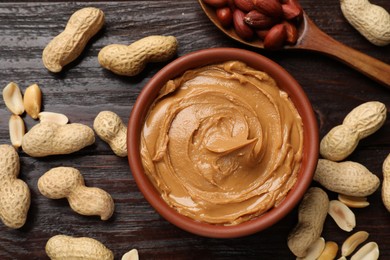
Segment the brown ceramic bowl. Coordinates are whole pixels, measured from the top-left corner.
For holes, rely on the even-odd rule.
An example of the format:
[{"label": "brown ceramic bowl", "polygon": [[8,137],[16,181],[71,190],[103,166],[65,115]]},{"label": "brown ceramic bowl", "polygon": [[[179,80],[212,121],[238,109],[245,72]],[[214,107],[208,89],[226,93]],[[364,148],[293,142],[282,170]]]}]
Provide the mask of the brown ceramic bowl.
[{"label": "brown ceramic bowl", "polygon": [[[128,158],[131,170],[138,187],[148,201],[162,217],[183,230],[202,236],[220,238],[229,238],[245,236],[268,228],[286,216],[300,201],[312,180],[318,158],[318,146],[319,142],[317,121],[311,105],[305,93],[295,79],[285,70],[280,66],[262,55],[245,50],[229,48],[213,48],[194,52],[181,57],[173,61],[162,69],[146,84],[135,103],[128,124]],[[179,76],[187,70],[202,66],[236,59],[243,62],[251,67],[265,72],[275,79],[280,88],[287,92],[302,118],[304,130],[304,139],[303,158],[300,170],[298,174],[298,181],[278,207],[272,209],[257,218],[235,225],[225,226],[198,222],[179,213],[165,203],[144,172],[139,152],[140,136],[147,113],[162,86],[169,80]]]}]

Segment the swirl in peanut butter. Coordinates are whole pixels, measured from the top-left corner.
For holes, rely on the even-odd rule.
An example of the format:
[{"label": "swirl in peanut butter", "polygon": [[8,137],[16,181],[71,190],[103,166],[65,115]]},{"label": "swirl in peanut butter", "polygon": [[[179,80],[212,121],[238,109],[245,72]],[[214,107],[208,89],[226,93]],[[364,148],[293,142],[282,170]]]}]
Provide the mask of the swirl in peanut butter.
[{"label": "swirl in peanut butter", "polygon": [[301,118],[287,94],[278,87],[273,79],[265,73],[254,69],[241,62],[231,61],[223,63],[211,65],[187,71],[182,76],[167,82],[149,111],[141,135],[141,155],[145,172],[166,203],[180,213],[195,220],[212,224],[233,225],[252,219],[277,206],[285,197],[296,181],[302,158],[303,140],[303,130]]}]

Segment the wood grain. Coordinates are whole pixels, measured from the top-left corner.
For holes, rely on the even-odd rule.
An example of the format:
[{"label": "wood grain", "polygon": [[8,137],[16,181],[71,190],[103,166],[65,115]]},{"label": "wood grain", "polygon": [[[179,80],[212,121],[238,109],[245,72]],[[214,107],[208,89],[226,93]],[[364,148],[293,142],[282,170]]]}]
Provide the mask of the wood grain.
[{"label": "wood grain", "polygon": [[[201,49],[215,47],[231,47],[244,48],[263,54],[280,64],[296,78],[308,95],[318,118],[321,137],[341,120],[352,108],[366,101],[375,100],[382,101],[390,110],[390,94],[388,89],[338,61],[320,54],[301,51],[269,52],[247,47],[228,38],[213,25],[203,13],[196,0],[176,1],[156,0],[152,1],[123,1],[93,2],[42,1],[38,2],[4,1],[0,3],[0,86],[4,87],[10,81],[16,81],[23,90],[29,85],[37,82],[43,91],[44,110],[64,113],[74,122],[80,122],[92,126],[94,117],[102,110],[115,111],[127,123],[132,107],[142,87],[165,63],[149,64],[139,76],[129,78],[117,76],[101,68],[97,61],[97,54],[103,46],[113,43],[127,44],[145,36],[156,34],[177,36],[179,43],[178,56]],[[115,157],[107,144],[97,138],[95,144],[69,156],[55,156],[38,159],[32,158],[20,151],[21,163],[21,178],[26,181],[32,191],[32,201],[26,225],[18,230],[10,230],[0,223],[0,259],[48,259],[44,251],[45,243],[50,237],[59,233],[76,236],[90,236],[102,242],[114,252],[117,260],[130,249],[138,248],[141,259],[294,259],[286,244],[287,235],[297,221],[296,209],[274,226],[262,232],[246,237],[234,239],[213,239],[196,236],[181,230],[161,218],[145,200],[134,183],[126,158]],[[95,217],[84,217],[72,212],[65,200],[50,200],[40,195],[37,186],[37,179],[50,168],[62,165],[76,167],[83,173],[87,185],[103,188],[113,196],[116,206],[114,216],[106,223]],[[94,6],[102,9],[106,15],[106,24],[103,30],[93,38],[79,58],[68,66],[59,75],[50,73],[42,66],[41,53],[48,42],[63,29],[70,15],[76,10],[86,6]],[[390,65],[390,46],[382,47],[373,46],[349,25],[341,14],[338,0],[300,0],[302,6],[319,28],[337,40]],[[377,241],[382,259],[390,259],[390,244],[389,240],[390,216],[382,204],[379,190],[369,198],[370,208],[354,210],[357,217],[357,230],[367,230],[370,234],[369,241]],[[348,159],[362,163],[382,179],[381,166],[384,159],[390,151],[390,119],[376,134],[361,141],[358,148]],[[336,241],[340,245],[349,234],[339,229],[329,217],[323,232],[324,239]],[[8,124],[9,112],[0,99],[0,143],[9,143]],[[390,11],[390,2],[386,0],[371,1]],[[37,122],[25,115],[26,126],[29,130]],[[328,193],[333,199],[337,194]]]}]

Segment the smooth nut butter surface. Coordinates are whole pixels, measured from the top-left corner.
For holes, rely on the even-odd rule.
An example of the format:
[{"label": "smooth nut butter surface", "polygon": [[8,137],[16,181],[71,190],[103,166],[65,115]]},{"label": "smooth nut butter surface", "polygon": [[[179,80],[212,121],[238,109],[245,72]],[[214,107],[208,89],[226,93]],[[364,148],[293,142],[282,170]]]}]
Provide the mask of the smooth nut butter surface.
[{"label": "smooth nut butter surface", "polygon": [[253,69],[238,61],[230,61],[225,63],[207,66],[185,72],[182,76],[167,82],[160,92],[149,112],[141,134],[141,153],[143,165],[146,173],[167,204],[182,214],[199,221],[215,224],[232,225],[246,221],[262,214],[279,204],[285,197],[296,181],[302,158],[303,140],[303,130],[301,118],[286,93],[280,90],[273,79],[265,73]]}]

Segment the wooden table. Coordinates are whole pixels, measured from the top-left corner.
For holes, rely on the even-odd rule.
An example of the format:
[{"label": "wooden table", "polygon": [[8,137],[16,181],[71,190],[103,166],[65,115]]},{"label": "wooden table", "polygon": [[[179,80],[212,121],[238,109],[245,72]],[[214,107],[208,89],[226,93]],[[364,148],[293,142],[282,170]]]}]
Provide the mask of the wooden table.
[{"label": "wooden table", "polygon": [[[145,83],[167,63],[151,64],[139,75],[134,77],[119,77],[100,67],[97,61],[97,54],[103,46],[113,43],[128,44],[148,35],[176,35],[180,45],[178,56],[197,50],[214,47],[232,47],[243,48],[258,52],[272,59],[287,69],[301,84],[312,103],[319,122],[321,137],[334,126],[340,123],[350,110],[363,102],[375,100],[384,102],[390,110],[390,90],[382,86],[335,60],[318,53],[284,51],[270,52],[246,47],[228,38],[209,22],[196,0],[171,1],[155,0],[153,1],[55,2],[44,1],[36,2],[3,1],[0,5],[0,85],[3,89],[10,80],[18,83],[22,90],[34,83],[38,83],[43,93],[43,110],[67,114],[71,122],[79,122],[91,126],[96,115],[103,110],[110,110],[117,113],[127,123],[132,106]],[[0,259],[47,259],[44,249],[46,241],[53,235],[61,234],[92,237],[102,242],[114,252],[117,259],[130,249],[137,248],[141,259],[294,259],[286,244],[286,237],[297,221],[297,209],[268,230],[250,236],[233,239],[214,239],[196,236],[181,230],[161,218],[146,201],[136,186],[129,168],[127,158],[120,158],[114,155],[106,143],[97,138],[95,144],[71,155],[33,159],[20,150],[21,169],[20,178],[26,181],[31,190],[32,200],[27,222],[20,230],[11,230],[0,223]],[[96,186],[108,191],[115,200],[116,208],[113,217],[107,221],[102,221],[97,217],[85,217],[72,212],[66,200],[50,200],[42,196],[37,189],[37,180],[45,171],[58,166],[71,166],[80,169],[88,186]],[[88,6],[94,6],[102,9],[106,15],[106,26],[88,45],[80,57],[59,74],[49,73],[42,64],[41,53],[46,44],[63,29],[70,15],[76,10]],[[390,47],[376,47],[366,40],[346,22],[340,10],[338,0],[300,0],[302,5],[308,14],[320,28],[341,42],[389,64],[390,60]],[[390,259],[390,215],[382,204],[379,190],[369,197],[371,205],[367,208],[354,210],[357,220],[356,230],[364,230],[370,233],[369,241],[376,241],[379,245],[382,259]],[[357,149],[348,159],[362,163],[382,180],[381,164],[390,151],[390,119],[373,135],[361,141]],[[323,237],[341,244],[350,234],[339,229],[329,216],[325,224]],[[0,144],[9,144],[8,121],[10,114],[1,99],[0,104]],[[23,116],[28,130],[37,123],[28,116]],[[386,0],[372,0],[390,11],[390,2]],[[336,194],[328,192],[331,199],[336,198]]]}]

